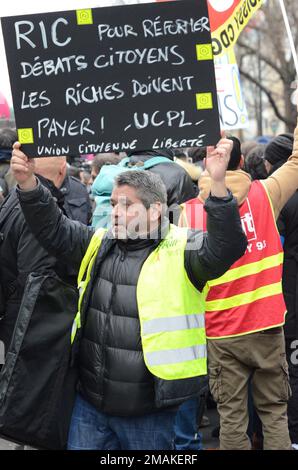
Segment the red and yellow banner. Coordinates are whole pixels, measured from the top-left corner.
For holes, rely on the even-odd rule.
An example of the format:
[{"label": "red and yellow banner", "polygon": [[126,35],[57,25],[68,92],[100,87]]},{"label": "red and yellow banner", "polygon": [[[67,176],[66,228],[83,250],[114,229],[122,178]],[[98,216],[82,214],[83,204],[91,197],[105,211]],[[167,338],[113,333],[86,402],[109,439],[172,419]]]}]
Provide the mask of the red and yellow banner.
[{"label": "red and yellow banner", "polygon": [[208,0],[209,17],[211,29],[213,49],[214,56],[218,56],[227,52],[230,47],[234,46],[241,32],[245,27],[255,12],[261,7],[263,0]]},{"label": "red and yellow banner", "polygon": [[[212,39],[213,53],[215,57],[226,53],[228,49],[234,46],[241,32],[245,27],[255,12],[261,7],[263,0],[207,0]],[[169,1],[167,0],[156,0],[159,1]]]}]

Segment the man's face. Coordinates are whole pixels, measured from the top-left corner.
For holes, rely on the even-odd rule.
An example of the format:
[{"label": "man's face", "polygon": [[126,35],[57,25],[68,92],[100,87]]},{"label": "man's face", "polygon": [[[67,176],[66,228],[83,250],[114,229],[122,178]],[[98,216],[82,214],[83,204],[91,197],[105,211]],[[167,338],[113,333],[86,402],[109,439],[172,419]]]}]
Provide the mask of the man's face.
[{"label": "man's face", "polygon": [[121,239],[125,239],[129,238],[134,239],[138,238],[143,235],[147,235],[149,231],[150,217],[150,211],[146,209],[142,202],[139,198],[135,189],[126,185],[121,186],[115,186],[111,195],[112,215],[112,228],[115,238]]}]

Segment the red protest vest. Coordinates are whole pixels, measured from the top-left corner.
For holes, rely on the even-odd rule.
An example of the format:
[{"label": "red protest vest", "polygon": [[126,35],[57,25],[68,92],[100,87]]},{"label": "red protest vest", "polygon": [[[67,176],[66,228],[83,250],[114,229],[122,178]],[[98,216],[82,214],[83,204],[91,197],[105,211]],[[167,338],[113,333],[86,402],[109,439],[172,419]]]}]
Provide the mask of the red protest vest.
[{"label": "red protest vest", "polygon": [[[244,335],[263,330],[283,325],[285,320],[286,308],[282,292],[282,275],[283,251],[270,199],[263,184],[259,181],[254,181],[251,185],[248,195],[245,201],[239,208],[242,226],[248,240],[248,247],[244,255],[221,277],[208,283],[206,287],[206,326],[207,338],[214,339]],[[186,218],[188,227],[198,229],[206,229],[206,216],[202,202],[198,199],[193,199],[184,204],[184,217]]]}]

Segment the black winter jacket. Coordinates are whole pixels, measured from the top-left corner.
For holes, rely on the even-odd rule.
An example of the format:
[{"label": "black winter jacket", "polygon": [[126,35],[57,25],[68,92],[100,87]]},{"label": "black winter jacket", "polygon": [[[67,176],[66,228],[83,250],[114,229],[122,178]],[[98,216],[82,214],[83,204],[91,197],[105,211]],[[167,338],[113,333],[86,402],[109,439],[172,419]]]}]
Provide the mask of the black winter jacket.
[{"label": "black winter jacket", "polygon": [[[2,299],[0,309],[0,340],[4,342],[6,351],[10,343],[11,336],[13,332],[27,279],[30,273],[49,274],[55,274],[65,282],[76,286],[76,275],[61,261],[47,252],[33,235],[24,218],[16,193],[16,189],[12,189],[10,194],[6,199],[1,208],[0,213],[0,282],[2,295]],[[42,184],[50,190],[58,206],[64,210],[64,198],[60,191],[55,187],[51,181],[39,176]],[[2,225],[2,221],[8,207],[10,206],[12,210]]]},{"label": "black winter jacket", "polygon": [[86,186],[77,179],[71,176],[66,176],[66,177],[60,189],[60,190],[64,197],[64,209],[67,215],[70,219],[79,221],[87,225],[90,223],[92,216],[92,211],[91,204],[88,192]]},{"label": "black winter jacket", "polygon": [[[152,376],[146,368],[142,352],[136,295],[136,286],[142,265],[150,253],[161,242],[159,238],[149,241],[141,240],[125,243],[105,235],[92,270],[90,283],[85,295],[82,307],[83,327],[79,356],[80,380],[79,389],[83,396],[98,409],[112,415],[123,416],[141,415],[155,410],[159,407],[177,405],[198,392],[200,382],[198,378],[173,381],[164,381]],[[190,279],[197,288],[202,289],[207,280],[220,276],[244,253],[247,243],[240,221],[236,200],[231,197],[226,200],[209,197],[205,206],[208,216],[208,235],[198,231],[189,231],[189,244],[192,243],[192,250],[185,250],[185,268]],[[67,219],[57,208],[48,191],[40,185],[34,190],[29,192],[19,191],[19,198],[26,219],[32,231],[46,249],[66,260],[78,269],[93,234],[93,230]],[[169,289],[171,288],[171,279],[168,279]],[[151,295],[163,295],[159,291]]]},{"label": "black winter jacket", "polygon": [[290,199],[281,211],[280,216],[277,222],[280,234],[284,237],[284,253],[283,276],[282,280],[283,284],[283,292],[286,304],[287,310],[286,320],[284,328],[286,338],[291,339],[298,338],[298,190]]}]

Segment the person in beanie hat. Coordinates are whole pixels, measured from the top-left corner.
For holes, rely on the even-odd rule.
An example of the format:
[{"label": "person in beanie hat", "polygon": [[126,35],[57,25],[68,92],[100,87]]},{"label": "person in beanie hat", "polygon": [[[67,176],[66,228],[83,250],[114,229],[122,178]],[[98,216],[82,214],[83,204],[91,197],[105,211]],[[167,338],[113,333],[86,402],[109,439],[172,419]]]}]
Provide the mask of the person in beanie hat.
[{"label": "person in beanie hat", "polygon": [[292,153],[294,139],[292,134],[287,133],[281,134],[273,139],[265,148],[265,163],[268,173],[270,174],[272,173],[285,163]]}]

